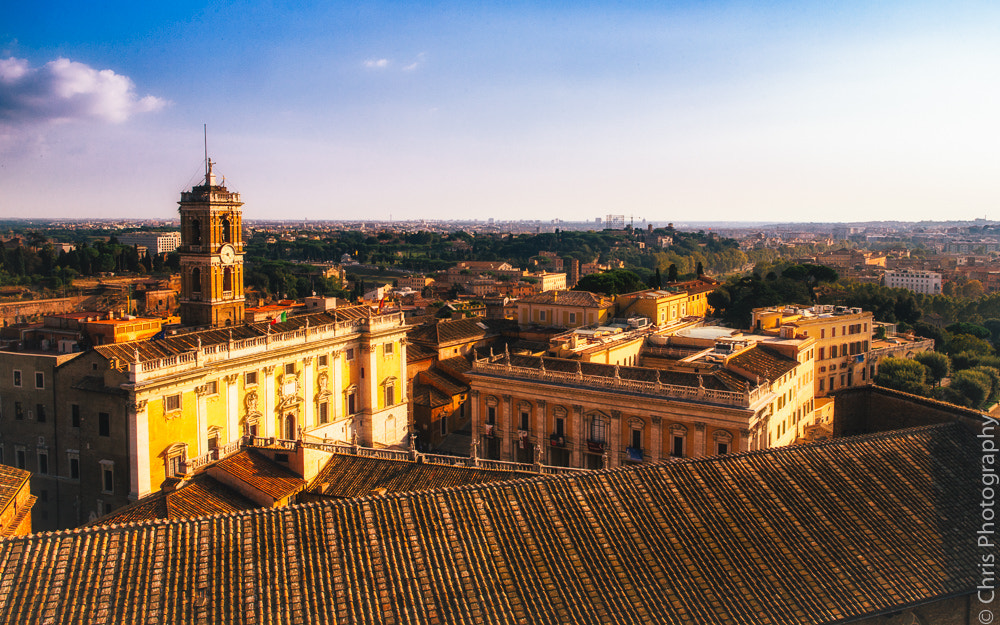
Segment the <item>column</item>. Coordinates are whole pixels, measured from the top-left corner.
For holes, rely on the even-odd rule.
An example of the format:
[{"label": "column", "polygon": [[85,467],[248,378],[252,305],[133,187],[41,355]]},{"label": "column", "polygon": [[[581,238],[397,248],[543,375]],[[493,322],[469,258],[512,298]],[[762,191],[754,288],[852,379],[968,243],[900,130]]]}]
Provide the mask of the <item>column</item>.
[{"label": "column", "polygon": [[409,401],[408,394],[408,390],[406,382],[408,378],[407,373],[406,347],[408,342],[406,336],[404,335],[399,342],[400,376],[400,384],[402,385],[401,396],[401,403],[406,403]]},{"label": "column", "polygon": [[748,429],[740,429],[739,434],[739,438],[738,447],[735,453],[739,453],[749,451],[749,441],[750,433]]},{"label": "column", "polygon": [[226,385],[226,410],[227,422],[226,443],[230,443],[240,438],[238,422],[239,418],[238,385],[239,374],[235,373],[223,376]]},{"label": "column", "polygon": [[368,415],[361,434],[362,445],[373,446],[376,439],[376,432],[380,429],[384,429],[382,423],[376,423],[375,415],[379,412],[379,373],[377,363],[377,344],[368,344],[363,347],[363,351],[366,355],[363,361],[365,369],[365,379],[361,382],[363,407],[362,416]]},{"label": "column", "polygon": [[341,408],[344,403],[344,398],[342,377],[343,375],[341,358],[342,354],[342,350],[334,350],[331,355],[331,375],[330,388],[333,398],[331,410],[330,421],[335,423],[341,416]]},{"label": "column", "polygon": [[536,454],[535,462],[546,464],[546,459],[544,450],[549,447],[546,431],[547,425],[546,403],[543,399],[536,402],[536,409],[532,423],[534,434],[534,445],[539,446],[544,451],[540,454]]},{"label": "column", "polygon": [[661,459],[662,441],[662,417],[653,415],[651,418],[651,444],[650,446],[649,461],[658,463]]},{"label": "column", "polygon": [[132,450],[129,469],[130,485],[129,499],[133,501],[151,492],[151,472],[149,450],[148,416],[146,412],[147,400],[134,399],[128,406],[127,419],[129,431],[129,448]]},{"label": "column", "polygon": [[275,424],[277,417],[275,413],[275,382],[273,376],[275,369],[275,365],[263,367],[264,379],[263,402],[262,417],[264,424],[262,436],[268,438],[275,436]]},{"label": "column", "polygon": [[207,393],[206,385],[200,385],[195,388],[196,397],[197,443],[197,457],[201,457],[207,453],[207,410],[206,401]]},{"label": "column", "polygon": [[514,440],[516,439],[516,435],[512,430],[514,424],[511,412],[511,405],[512,399],[511,395],[504,394],[501,398],[497,425],[496,429],[497,435],[501,437],[499,445],[501,452],[501,460],[513,461],[516,460],[516,454],[513,450]]},{"label": "column", "polygon": [[480,392],[477,390],[470,390],[469,395],[469,403],[471,411],[471,439],[477,445],[478,449],[477,455],[481,456],[485,452],[482,444],[483,438],[483,432],[480,414]]},{"label": "column", "polygon": [[620,466],[620,451],[623,447],[621,443],[621,411],[615,410],[611,410],[611,430],[607,446],[608,466],[607,468]]},{"label": "column", "polygon": [[701,457],[706,455],[705,451],[706,439],[706,424],[698,422],[694,424],[694,434],[691,455],[694,457]]},{"label": "column", "polygon": [[583,457],[583,448],[586,443],[586,436],[584,431],[582,411],[583,406],[575,403],[572,407],[571,425],[570,432],[572,435],[572,441],[570,463],[571,467],[581,468],[584,466]]},{"label": "column", "polygon": [[302,390],[304,403],[304,411],[303,422],[299,425],[303,431],[314,425],[314,406],[315,388],[313,372],[313,368],[314,356],[306,356],[304,360],[303,379],[299,385]]}]

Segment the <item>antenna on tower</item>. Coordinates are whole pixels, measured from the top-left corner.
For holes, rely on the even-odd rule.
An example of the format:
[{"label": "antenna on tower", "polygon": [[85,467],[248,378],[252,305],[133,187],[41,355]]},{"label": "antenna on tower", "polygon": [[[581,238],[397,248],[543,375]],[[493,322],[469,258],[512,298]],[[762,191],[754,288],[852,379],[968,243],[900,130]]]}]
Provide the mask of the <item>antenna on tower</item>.
[{"label": "antenna on tower", "polygon": [[204,134],[204,144],[205,156],[206,178],[206,182],[208,179],[209,174],[210,168],[207,150],[207,124],[203,124]]}]

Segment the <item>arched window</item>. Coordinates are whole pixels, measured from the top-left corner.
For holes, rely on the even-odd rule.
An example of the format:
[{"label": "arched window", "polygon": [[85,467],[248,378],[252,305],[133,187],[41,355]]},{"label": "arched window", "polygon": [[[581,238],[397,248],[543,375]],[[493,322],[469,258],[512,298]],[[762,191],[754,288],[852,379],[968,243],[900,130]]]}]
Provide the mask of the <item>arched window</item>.
[{"label": "arched window", "polygon": [[200,268],[196,267],[192,269],[191,276],[191,288],[192,292],[199,293],[201,292],[201,273]]},{"label": "arched window", "polygon": [[201,225],[199,220],[195,219],[190,221],[191,245],[201,245]]},{"label": "arched window", "polygon": [[296,423],[296,418],[294,413],[288,413],[285,418],[284,426],[284,436],[285,440],[297,440]]},{"label": "arched window", "polygon": [[233,268],[228,266],[224,268],[223,275],[223,291],[227,292],[232,291],[233,283]]},{"label": "arched window", "polygon": [[233,243],[232,226],[230,220],[228,216],[224,216],[221,221],[222,235],[222,243]]}]

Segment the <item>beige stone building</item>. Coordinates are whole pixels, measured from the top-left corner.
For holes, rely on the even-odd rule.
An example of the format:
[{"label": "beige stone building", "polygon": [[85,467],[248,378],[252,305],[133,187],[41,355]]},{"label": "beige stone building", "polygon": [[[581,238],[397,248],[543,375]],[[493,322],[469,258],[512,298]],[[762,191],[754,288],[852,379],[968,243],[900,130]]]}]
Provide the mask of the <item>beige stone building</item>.
[{"label": "beige stone building", "polygon": [[503,354],[474,361],[470,372],[473,438],[484,457],[521,462],[540,462],[548,465],[592,468],[748,451],[795,442],[797,432],[808,423],[814,409],[812,383],[814,340],[807,338],[787,340],[758,337],[754,340],[734,341],[691,352],[684,359],[668,358],[654,350],[639,361],[650,366],[624,366],[567,359]]},{"label": "beige stone building", "polygon": [[810,337],[816,340],[815,375],[815,397],[824,397],[833,391],[844,388],[868,384],[871,379],[869,374],[868,363],[873,331],[873,314],[858,308],[849,308],[841,306],[819,305],[811,307],[786,306],[753,309],[752,324],[756,331],[784,336],[799,336]]}]

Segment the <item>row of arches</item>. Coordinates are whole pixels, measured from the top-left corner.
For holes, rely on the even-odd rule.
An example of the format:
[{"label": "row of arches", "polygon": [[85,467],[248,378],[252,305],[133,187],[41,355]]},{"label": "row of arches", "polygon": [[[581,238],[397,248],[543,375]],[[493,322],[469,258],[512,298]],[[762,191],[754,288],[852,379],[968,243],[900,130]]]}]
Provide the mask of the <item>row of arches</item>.
[{"label": "row of arches", "polygon": [[217,238],[210,235],[206,237],[203,231],[203,225],[200,219],[193,218],[188,221],[185,236],[187,245],[200,246],[207,243],[224,244],[228,243],[233,244],[238,243],[239,239],[237,228],[238,222],[235,216],[223,215],[217,222]]}]

